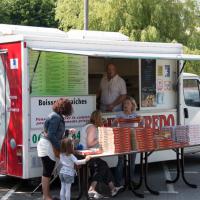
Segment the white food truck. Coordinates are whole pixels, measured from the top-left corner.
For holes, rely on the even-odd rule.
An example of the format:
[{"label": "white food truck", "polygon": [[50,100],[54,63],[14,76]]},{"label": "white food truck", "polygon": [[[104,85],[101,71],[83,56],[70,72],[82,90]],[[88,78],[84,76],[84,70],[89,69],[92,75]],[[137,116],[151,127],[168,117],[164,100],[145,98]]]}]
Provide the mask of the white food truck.
[{"label": "white food truck", "polygon": [[[96,109],[96,92],[99,86],[100,81],[105,71],[106,65],[111,62],[115,64],[119,73],[124,79],[126,83],[128,95],[135,98],[139,108],[137,112],[144,117],[145,126],[158,128],[163,126],[181,124],[200,124],[200,106],[199,77],[191,74],[182,74],[183,70],[184,62],[188,60],[200,60],[200,56],[196,55],[187,55],[183,54],[183,45],[175,43],[163,43],[137,42],[129,41],[128,37],[122,34],[110,32],[86,31],[72,30],[67,33],[53,28],[46,28],[8,25],[0,24],[0,31],[0,150],[0,174],[4,174],[19,177],[27,179],[41,176],[41,163],[37,155],[36,147],[45,119],[51,111],[51,106],[56,99],[60,97],[68,97],[71,101],[73,105],[74,111],[72,116],[65,119],[66,127],[75,127],[79,131],[82,126],[87,122],[92,111]],[[163,151],[152,155],[152,161],[174,159],[176,154],[171,151]],[[116,113],[104,113],[104,117],[110,121],[115,117]]]}]

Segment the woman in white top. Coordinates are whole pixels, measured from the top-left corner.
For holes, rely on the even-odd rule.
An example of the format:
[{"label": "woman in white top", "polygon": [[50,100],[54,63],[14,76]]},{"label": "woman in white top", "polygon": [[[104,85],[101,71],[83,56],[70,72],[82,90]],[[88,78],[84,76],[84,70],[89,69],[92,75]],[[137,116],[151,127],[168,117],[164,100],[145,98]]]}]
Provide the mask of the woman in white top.
[{"label": "woman in white top", "polygon": [[59,175],[61,182],[60,199],[63,200],[70,200],[71,194],[71,185],[74,181],[75,171],[74,167],[75,163],[77,165],[85,164],[90,158],[90,156],[86,156],[86,158],[81,160],[78,160],[74,155],[73,156],[74,152],[72,141],[70,138],[66,138],[61,141],[61,150],[60,159],[61,167]]},{"label": "woman in white top", "polygon": [[[92,176],[92,182],[89,189],[88,193],[89,197],[92,197],[97,199],[103,197],[96,191],[96,187],[98,182],[102,182],[107,183],[111,191],[111,196],[113,196],[117,195],[117,194],[121,188],[119,187],[115,187],[114,183],[114,179],[112,174],[106,162],[103,160],[99,158],[94,158],[96,159],[91,159],[89,163],[88,164],[90,168]],[[94,111],[91,115],[89,124],[86,125],[82,128],[80,136],[80,143],[83,147],[83,149],[87,149],[95,147],[98,147],[99,143],[98,140],[98,136],[97,127],[103,126],[102,116],[100,111]]]}]

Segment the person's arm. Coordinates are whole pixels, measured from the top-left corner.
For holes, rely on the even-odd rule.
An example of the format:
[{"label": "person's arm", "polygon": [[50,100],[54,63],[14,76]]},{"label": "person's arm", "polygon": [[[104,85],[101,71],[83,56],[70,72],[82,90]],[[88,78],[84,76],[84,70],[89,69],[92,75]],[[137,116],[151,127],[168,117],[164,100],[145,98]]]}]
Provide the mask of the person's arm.
[{"label": "person's arm", "polygon": [[96,94],[96,98],[99,99],[101,95],[101,89],[99,88]]},{"label": "person's arm", "polygon": [[72,161],[77,165],[81,165],[86,164],[87,160],[88,162],[90,158],[90,156],[86,156],[86,158],[84,159],[79,160],[73,155],[71,155]]},{"label": "person's arm", "polygon": [[138,124],[141,128],[142,127],[144,126],[144,119],[141,115],[140,117],[139,115],[140,121]]},{"label": "person's arm", "polygon": [[98,144],[98,139],[96,135],[96,127],[93,125],[90,126],[86,129],[87,135],[86,141],[87,139],[86,143],[87,141],[87,147],[90,148],[91,148]]},{"label": "person's arm", "polygon": [[122,118],[122,113],[124,112],[120,112],[116,114],[116,117],[113,121],[111,125],[114,127],[118,127],[119,126],[119,122],[118,119],[121,118]]},{"label": "person's arm", "polygon": [[99,109],[100,107],[100,103],[101,93],[101,89],[99,88],[96,94],[96,105],[97,103],[96,108]]},{"label": "person's arm", "polygon": [[107,108],[108,111],[112,111],[114,107],[122,103],[126,97],[126,94],[122,95],[118,96],[118,97],[113,103],[108,105]]},{"label": "person's arm", "polygon": [[141,116],[137,114],[136,113],[134,118],[137,118],[138,120],[138,125],[139,127],[143,127],[144,123],[144,118]]},{"label": "person's arm", "polygon": [[115,119],[112,121],[111,127],[117,127],[118,125],[118,121],[119,120]]},{"label": "person's arm", "polygon": [[49,140],[54,147],[58,150],[60,150],[60,145],[59,141],[58,141],[56,136],[58,128],[61,122],[61,119],[58,117],[52,117],[49,121],[47,129],[48,137]]}]

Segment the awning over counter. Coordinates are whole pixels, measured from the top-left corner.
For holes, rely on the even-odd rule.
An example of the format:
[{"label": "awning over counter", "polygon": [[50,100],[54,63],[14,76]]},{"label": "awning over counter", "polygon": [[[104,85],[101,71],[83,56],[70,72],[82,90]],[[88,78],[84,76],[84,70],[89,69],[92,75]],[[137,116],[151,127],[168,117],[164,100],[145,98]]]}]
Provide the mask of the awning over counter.
[{"label": "awning over counter", "polygon": [[112,52],[94,51],[85,51],[71,50],[53,49],[32,48],[31,48],[32,50],[39,51],[56,52],[73,54],[78,55],[83,55],[97,57],[117,58],[121,58],[138,59],[163,59],[182,60],[200,61],[200,55],[184,54],[159,54],[153,53],[155,54],[147,53],[137,53],[119,52]]}]

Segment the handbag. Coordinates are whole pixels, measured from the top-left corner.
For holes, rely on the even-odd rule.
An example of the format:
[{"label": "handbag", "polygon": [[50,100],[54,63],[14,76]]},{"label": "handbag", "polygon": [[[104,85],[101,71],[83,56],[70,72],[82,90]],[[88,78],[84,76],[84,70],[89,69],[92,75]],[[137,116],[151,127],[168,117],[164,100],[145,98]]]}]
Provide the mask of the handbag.
[{"label": "handbag", "polygon": [[60,156],[60,151],[55,148],[52,144],[48,138],[48,133],[46,131],[42,131],[41,136],[45,139],[49,141],[51,143],[52,147],[55,157],[59,158]]}]

